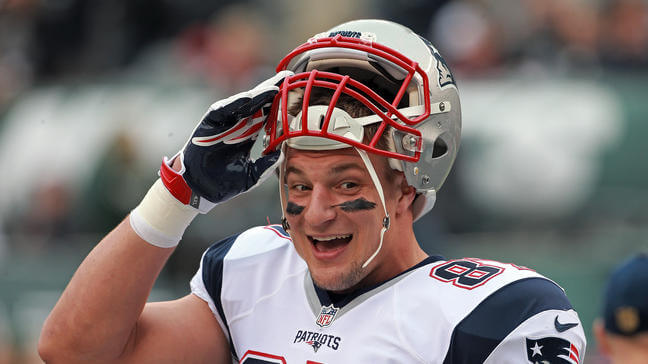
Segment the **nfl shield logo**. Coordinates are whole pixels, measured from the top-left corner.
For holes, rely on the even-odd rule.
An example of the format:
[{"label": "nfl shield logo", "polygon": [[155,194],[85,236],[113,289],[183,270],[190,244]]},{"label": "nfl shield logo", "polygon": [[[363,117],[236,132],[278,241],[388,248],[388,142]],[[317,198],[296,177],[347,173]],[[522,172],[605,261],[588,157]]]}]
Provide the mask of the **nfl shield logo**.
[{"label": "nfl shield logo", "polygon": [[331,303],[331,305],[322,307],[320,313],[317,318],[316,323],[321,327],[326,327],[330,326],[334,319],[337,312],[338,312],[339,308],[335,308]]}]

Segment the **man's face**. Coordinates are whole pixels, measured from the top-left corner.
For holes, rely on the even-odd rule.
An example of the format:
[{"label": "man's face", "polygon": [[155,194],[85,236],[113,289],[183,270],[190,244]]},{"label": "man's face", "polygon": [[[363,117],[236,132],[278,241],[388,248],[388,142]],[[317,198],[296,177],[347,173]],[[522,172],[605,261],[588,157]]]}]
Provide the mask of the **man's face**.
[{"label": "man's face", "polygon": [[[367,268],[363,269],[362,265],[375,251],[378,247],[384,212],[379,196],[372,180],[359,154],[351,148],[323,152],[319,151],[299,151],[288,148],[286,156],[285,182],[288,190],[285,215],[290,227],[289,231],[297,251],[306,262],[313,280],[319,287],[333,291],[343,291],[354,287],[364,279],[368,274],[384,264],[386,253],[383,249]],[[394,200],[395,184],[386,182],[384,177],[388,170],[385,160],[371,156],[372,162],[383,184],[388,212]]]}]

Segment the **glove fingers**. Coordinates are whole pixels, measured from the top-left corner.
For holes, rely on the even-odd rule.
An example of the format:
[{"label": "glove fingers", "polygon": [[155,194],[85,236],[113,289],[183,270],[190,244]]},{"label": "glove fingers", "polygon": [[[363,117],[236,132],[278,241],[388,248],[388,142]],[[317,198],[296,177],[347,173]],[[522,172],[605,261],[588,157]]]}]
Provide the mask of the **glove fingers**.
[{"label": "glove fingers", "polygon": [[293,71],[284,70],[277,73],[277,74],[261,83],[252,90],[253,91],[257,89],[261,89],[265,88],[269,86],[274,86],[278,87],[283,81],[285,78],[294,75]]},{"label": "glove fingers", "polygon": [[253,115],[265,105],[267,104],[271,104],[274,98],[278,92],[278,88],[275,86],[271,86],[272,88],[263,91],[257,94],[252,96],[246,103],[239,106],[238,110],[235,111],[238,120],[248,117]]},{"label": "glove fingers", "polygon": [[203,122],[219,131],[227,129],[231,127],[239,120],[240,110],[246,107],[252,98],[243,96],[232,100],[225,105],[222,105],[215,108],[216,103],[212,106],[203,119]]},{"label": "glove fingers", "polygon": [[262,127],[267,116],[267,110],[260,110],[266,105],[270,105],[273,97],[277,92],[273,90],[268,90],[252,98],[244,98],[238,99],[226,106],[209,112],[194,132],[191,141],[196,145],[205,146],[209,146],[223,142],[226,144],[236,144],[249,139],[254,139]]},{"label": "glove fingers", "polygon": [[239,119],[253,115],[266,104],[271,104],[274,98],[279,91],[279,85],[283,82],[285,78],[295,74],[291,71],[279,71],[277,74],[263,82],[245,94],[251,98],[249,102],[240,106],[238,113]]}]

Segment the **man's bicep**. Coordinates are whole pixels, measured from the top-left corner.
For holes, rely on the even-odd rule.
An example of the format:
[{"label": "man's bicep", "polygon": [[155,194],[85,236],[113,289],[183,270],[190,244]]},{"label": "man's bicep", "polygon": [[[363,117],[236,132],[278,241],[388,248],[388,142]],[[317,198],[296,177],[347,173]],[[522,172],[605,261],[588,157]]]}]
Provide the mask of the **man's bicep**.
[{"label": "man's bicep", "polygon": [[137,327],[131,336],[125,356],[126,362],[141,363],[153,362],[158,363],[172,362],[213,363],[231,363],[229,344],[222,330],[207,303],[193,294],[188,295],[175,301],[152,303],[147,304],[138,322]]}]

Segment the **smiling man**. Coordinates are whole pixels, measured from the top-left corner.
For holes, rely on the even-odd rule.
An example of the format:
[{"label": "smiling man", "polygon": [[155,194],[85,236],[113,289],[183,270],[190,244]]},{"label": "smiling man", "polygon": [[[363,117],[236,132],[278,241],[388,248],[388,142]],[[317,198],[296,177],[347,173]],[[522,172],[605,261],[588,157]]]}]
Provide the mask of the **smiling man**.
[{"label": "smiling man", "polygon": [[383,244],[380,256],[376,256],[374,264],[381,269],[367,269],[364,265],[377,248],[376,244],[379,240],[384,215],[379,196],[370,175],[357,151],[348,148],[330,152],[300,151],[288,148],[285,164],[292,166],[287,171],[285,178],[289,198],[286,211],[290,234],[296,250],[307,263],[311,277],[318,287],[335,292],[347,291],[355,287],[371,285],[386,281],[425,259],[426,255],[417,244],[412,244],[415,238],[411,232],[411,214],[409,208],[415,196],[414,189],[408,186],[402,174],[385,184],[391,171],[384,159],[371,158],[379,167],[379,177],[382,181],[387,211],[391,211],[390,226],[383,238],[391,244]]},{"label": "smiling man", "polygon": [[[105,237],[82,263],[43,327],[39,350],[46,362],[123,362],[360,363],[581,363],[586,344],[579,318],[559,286],[530,269],[494,261],[469,258],[449,260],[423,252],[413,231],[413,223],[433,207],[437,194],[451,169],[459,147],[461,124],[460,104],[455,80],[443,58],[429,42],[399,24],[377,20],[359,20],[343,24],[315,36],[286,56],[279,64],[276,75],[255,88],[212,104],[178,155],[161,163],[160,178],[126,220]],[[276,170],[283,216],[281,224],[252,228],[212,245],[204,253],[191,284],[191,294],[172,302],[145,303],[154,281],[193,218],[257,185]],[[265,150],[261,159],[250,160],[251,146],[263,128]]]}]

